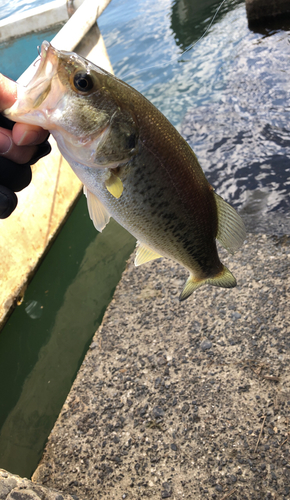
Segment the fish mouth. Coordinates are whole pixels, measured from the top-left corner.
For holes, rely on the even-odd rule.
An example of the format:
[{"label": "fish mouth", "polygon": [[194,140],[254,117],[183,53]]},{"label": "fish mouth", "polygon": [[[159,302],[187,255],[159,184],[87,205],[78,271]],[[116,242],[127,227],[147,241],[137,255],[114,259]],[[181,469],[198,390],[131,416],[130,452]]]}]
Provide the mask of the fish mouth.
[{"label": "fish mouth", "polygon": [[48,120],[47,113],[41,107],[41,105],[50,94],[52,82],[57,73],[59,57],[58,51],[48,42],[44,41],[41,46],[40,56],[34,65],[37,65],[36,71],[28,85],[24,87],[17,85],[17,100],[12,106],[4,111],[4,114],[9,118],[15,121],[33,124],[48,128]]}]

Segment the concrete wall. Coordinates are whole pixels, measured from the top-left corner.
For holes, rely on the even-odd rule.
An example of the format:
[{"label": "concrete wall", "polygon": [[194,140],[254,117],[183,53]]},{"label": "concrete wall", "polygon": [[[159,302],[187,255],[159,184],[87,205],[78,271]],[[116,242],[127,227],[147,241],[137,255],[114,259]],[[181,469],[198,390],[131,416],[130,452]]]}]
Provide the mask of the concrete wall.
[{"label": "concrete wall", "polygon": [[246,0],[246,9],[249,22],[259,21],[279,16],[286,13],[290,15],[290,0]]},{"label": "concrete wall", "polygon": [[[52,2],[27,10],[16,13],[0,21],[0,42],[6,41],[12,38],[19,37],[32,32],[39,31],[55,26],[57,24],[66,22],[70,16],[70,10],[68,7],[66,0],[53,0]],[[82,4],[84,0],[73,0],[73,6],[77,9]]]}]

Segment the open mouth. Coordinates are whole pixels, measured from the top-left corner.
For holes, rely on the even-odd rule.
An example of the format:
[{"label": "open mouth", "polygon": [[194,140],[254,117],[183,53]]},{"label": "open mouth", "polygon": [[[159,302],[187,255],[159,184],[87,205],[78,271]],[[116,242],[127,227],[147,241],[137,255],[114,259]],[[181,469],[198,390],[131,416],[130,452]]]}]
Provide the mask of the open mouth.
[{"label": "open mouth", "polygon": [[56,73],[58,62],[58,55],[56,50],[51,46],[49,42],[44,41],[41,46],[40,62],[39,63],[35,74],[26,89],[27,95],[30,96],[30,102],[32,109],[37,109],[47,97],[51,89],[51,85],[52,79]]},{"label": "open mouth", "polygon": [[28,89],[32,89],[41,85],[41,83],[45,80],[51,79],[56,69],[58,58],[57,51],[53,48],[49,42],[44,41],[41,46],[40,60],[38,64],[37,69],[33,77],[27,87]]},{"label": "open mouth", "polygon": [[4,114],[13,120],[23,122],[44,126],[45,124],[45,118],[40,108],[41,105],[50,93],[51,89],[52,81],[57,72],[58,62],[58,52],[51,46],[49,42],[45,41],[42,44],[40,57],[35,74],[32,78],[27,87],[18,86],[17,91],[17,99],[12,107],[4,111]]}]

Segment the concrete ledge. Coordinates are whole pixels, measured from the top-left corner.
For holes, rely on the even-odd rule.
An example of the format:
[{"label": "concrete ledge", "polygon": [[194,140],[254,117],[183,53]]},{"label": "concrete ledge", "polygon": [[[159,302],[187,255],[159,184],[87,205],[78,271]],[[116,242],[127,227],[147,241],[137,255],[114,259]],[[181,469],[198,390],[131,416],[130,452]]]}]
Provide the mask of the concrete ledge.
[{"label": "concrete ledge", "polygon": [[68,19],[68,15],[66,1],[62,0],[56,0],[46,5],[44,5],[22,12],[13,15],[0,21],[0,42],[6,41],[12,38],[20,37],[26,34],[33,32],[38,31],[54,26],[59,23],[64,22]]},{"label": "concrete ledge", "polygon": [[[21,192],[17,194],[19,202],[15,211],[8,219],[0,220],[0,329],[6,320],[8,313],[12,311],[17,302],[21,301],[29,279],[42,256],[68,214],[82,188],[82,184],[76,176],[69,165],[62,157],[59,152],[55,141],[51,136],[52,153],[41,160],[32,168],[33,175],[31,184]],[[108,71],[113,72],[99,28],[95,23],[81,42],[76,48],[76,52],[88,58]]]},{"label": "concrete ledge", "polygon": [[246,7],[247,15],[249,23],[260,21],[267,19],[275,18],[286,14],[290,15],[290,4],[289,0],[246,0]]},{"label": "concrete ledge", "polygon": [[165,259],[135,268],[131,259],[100,327],[96,334],[66,402],[51,434],[42,460],[33,477],[33,481],[89,500],[106,499],[110,500],[152,498],[193,499],[288,499],[290,494],[290,464],[289,432],[290,386],[289,362],[290,352],[289,270],[290,262],[290,236],[279,238],[259,234],[249,236],[243,248],[232,257],[221,251],[222,260],[236,276],[239,287],[230,290],[204,286],[181,305],[177,299],[187,274],[181,267]]},{"label": "concrete ledge", "polygon": [[[17,38],[29,33],[44,30],[57,25],[57,24],[66,22],[69,18],[68,6],[66,0],[56,0],[34,8],[16,13],[0,21],[0,42],[6,41],[12,38]],[[74,0],[73,5],[76,9],[82,4],[84,0]]]},{"label": "concrete ledge", "polygon": [[18,207],[10,217],[0,221],[0,327],[4,321],[8,312],[23,295],[28,280],[42,255],[64,219],[67,215],[82,187],[81,183],[72,171],[70,167],[60,154],[55,142],[51,137],[52,150],[51,154],[40,161],[33,167],[33,176],[31,184],[21,192],[17,194],[18,198]]},{"label": "concrete ledge", "polygon": [[41,486],[37,485],[33,483],[29,480],[25,478],[21,478],[2,469],[0,469],[0,500],[39,500],[37,499],[46,500],[77,500],[69,494],[64,495],[57,491]]}]

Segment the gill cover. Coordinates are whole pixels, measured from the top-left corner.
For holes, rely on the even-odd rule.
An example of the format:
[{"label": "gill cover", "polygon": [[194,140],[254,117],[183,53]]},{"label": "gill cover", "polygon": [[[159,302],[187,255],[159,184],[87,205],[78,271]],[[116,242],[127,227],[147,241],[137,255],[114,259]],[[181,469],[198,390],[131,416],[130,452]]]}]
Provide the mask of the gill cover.
[{"label": "gill cover", "polygon": [[123,108],[118,92],[117,79],[109,73],[74,53],[56,50],[47,42],[43,42],[41,49],[40,60],[35,74],[27,87],[18,87],[18,98],[15,104],[4,113],[10,118],[22,122],[38,125],[48,130],[55,136],[62,154],[68,159],[72,159],[92,167],[113,168],[121,163],[126,163],[138,150],[138,126],[135,118],[129,110]]}]

